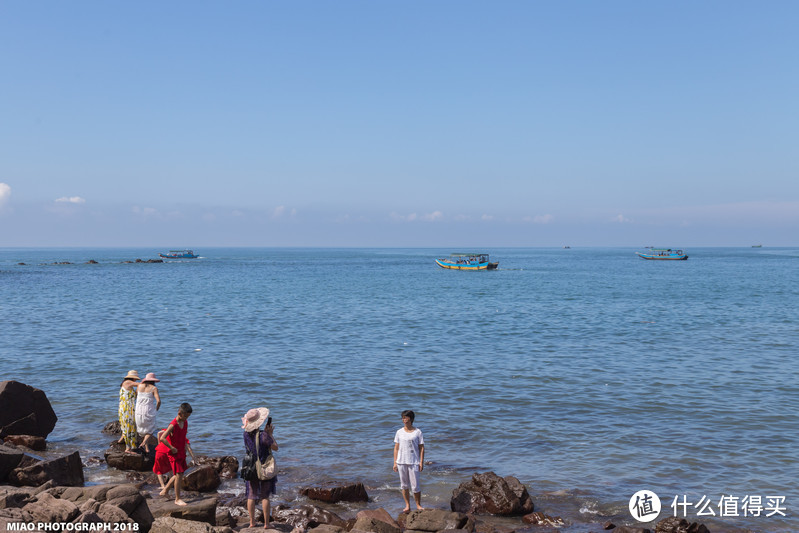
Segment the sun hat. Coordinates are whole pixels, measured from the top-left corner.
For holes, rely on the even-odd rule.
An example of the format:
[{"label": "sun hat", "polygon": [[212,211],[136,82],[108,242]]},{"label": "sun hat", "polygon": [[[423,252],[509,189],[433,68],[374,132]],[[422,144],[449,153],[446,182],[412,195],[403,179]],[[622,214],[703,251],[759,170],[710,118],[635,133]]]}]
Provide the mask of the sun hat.
[{"label": "sun hat", "polygon": [[143,380],[142,378],[142,382],[160,382],[160,380],[156,378],[156,376],[153,372],[149,372],[149,374],[148,372]]},{"label": "sun hat", "polygon": [[269,409],[264,407],[259,408],[251,409],[241,419],[243,424],[242,428],[247,432],[253,431],[259,428],[264,421],[269,417]]},{"label": "sun hat", "polygon": [[130,370],[124,379],[129,379],[138,380],[140,379],[137,371],[135,370]]}]

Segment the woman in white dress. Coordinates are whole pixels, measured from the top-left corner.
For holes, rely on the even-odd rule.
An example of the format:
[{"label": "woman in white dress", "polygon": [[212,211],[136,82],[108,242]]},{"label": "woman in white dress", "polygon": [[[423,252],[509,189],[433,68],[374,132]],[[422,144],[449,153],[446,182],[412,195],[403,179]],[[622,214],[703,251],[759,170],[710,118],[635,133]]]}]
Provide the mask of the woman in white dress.
[{"label": "woman in white dress", "polygon": [[135,413],[135,419],[138,433],[142,438],[142,445],[146,454],[151,453],[148,444],[151,439],[155,441],[156,425],[156,415],[161,403],[159,392],[155,383],[161,381],[155,377],[155,373],[149,372],[138,386]]}]

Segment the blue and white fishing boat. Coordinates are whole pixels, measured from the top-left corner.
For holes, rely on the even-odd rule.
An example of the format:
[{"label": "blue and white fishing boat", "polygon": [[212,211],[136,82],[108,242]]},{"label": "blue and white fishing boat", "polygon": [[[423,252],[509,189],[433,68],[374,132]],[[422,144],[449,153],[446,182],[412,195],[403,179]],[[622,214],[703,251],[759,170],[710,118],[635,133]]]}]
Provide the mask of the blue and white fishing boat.
[{"label": "blue and white fishing boat", "polygon": [[498,262],[489,262],[489,254],[479,253],[458,253],[450,255],[448,258],[435,259],[436,262],[441,268],[463,270],[493,270],[498,268]]},{"label": "blue and white fishing boat", "polygon": [[649,260],[688,260],[688,255],[683,250],[663,249],[655,249],[653,248],[646,252],[635,252],[640,257]]},{"label": "blue and white fishing boat", "polygon": [[170,250],[167,254],[159,253],[159,257],[167,259],[193,259],[199,257],[191,250]]}]

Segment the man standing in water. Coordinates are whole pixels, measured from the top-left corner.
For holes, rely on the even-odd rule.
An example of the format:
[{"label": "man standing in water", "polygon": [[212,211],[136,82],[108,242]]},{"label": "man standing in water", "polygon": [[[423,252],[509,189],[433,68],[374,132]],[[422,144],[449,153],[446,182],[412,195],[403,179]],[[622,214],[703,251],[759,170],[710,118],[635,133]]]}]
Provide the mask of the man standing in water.
[{"label": "man standing in water", "polygon": [[421,430],[413,426],[415,415],[413,411],[407,410],[400,413],[404,426],[395,433],[394,459],[393,470],[399,473],[401,489],[405,504],[404,512],[410,512],[409,489],[412,490],[416,508],[420,510],[425,509],[421,506],[420,473],[423,469],[424,459],[424,442]]}]

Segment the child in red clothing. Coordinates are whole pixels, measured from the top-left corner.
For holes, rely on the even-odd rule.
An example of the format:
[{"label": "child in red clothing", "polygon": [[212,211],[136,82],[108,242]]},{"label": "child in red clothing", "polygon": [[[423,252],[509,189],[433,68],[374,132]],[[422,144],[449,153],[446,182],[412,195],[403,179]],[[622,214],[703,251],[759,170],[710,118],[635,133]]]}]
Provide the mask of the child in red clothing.
[{"label": "child in red clothing", "polygon": [[[165,454],[174,477],[170,482],[175,484],[175,504],[182,506],[187,505],[180,497],[183,473],[187,469],[186,458],[187,449],[194,462],[194,454],[186,435],[188,427],[187,420],[193,411],[189,403],[182,403],[176,417],[163,432],[159,433],[159,444],[156,449],[156,461],[154,467],[154,472],[159,475],[159,482],[162,476],[159,471],[165,473],[166,469],[163,455]],[[168,495],[169,483],[163,487],[160,495]]]},{"label": "child in red clothing", "polygon": [[163,477],[171,472],[171,468],[168,457],[169,449],[167,446],[160,442],[161,437],[166,432],[166,428],[157,433],[157,439],[159,442],[155,450],[155,459],[153,468],[153,472],[156,474],[161,487],[160,495],[164,496],[168,496],[169,487],[174,486],[174,476],[170,477],[169,481],[166,484]]}]

